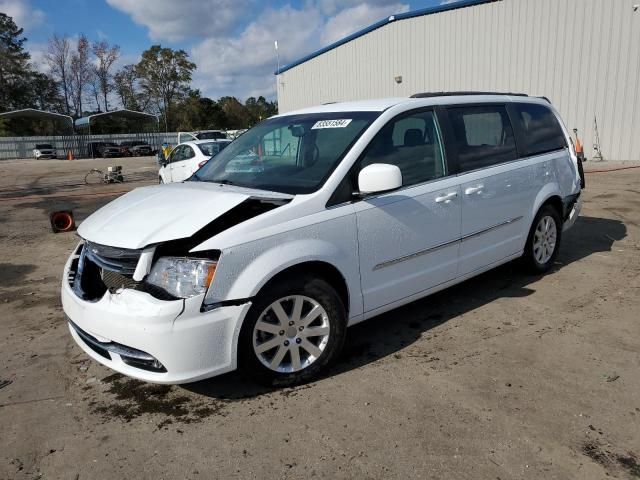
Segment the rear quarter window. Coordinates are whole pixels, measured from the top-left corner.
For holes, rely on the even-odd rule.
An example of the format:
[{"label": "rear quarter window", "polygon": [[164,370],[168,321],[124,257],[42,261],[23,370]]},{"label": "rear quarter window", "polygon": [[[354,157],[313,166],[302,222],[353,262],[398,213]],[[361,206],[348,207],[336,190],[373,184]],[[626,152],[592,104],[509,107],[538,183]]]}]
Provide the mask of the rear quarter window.
[{"label": "rear quarter window", "polygon": [[566,148],[567,144],[564,134],[554,113],[548,108],[542,105],[534,104],[519,103],[513,105],[517,114],[517,120],[520,124],[523,135],[522,142],[523,156],[532,156]]}]

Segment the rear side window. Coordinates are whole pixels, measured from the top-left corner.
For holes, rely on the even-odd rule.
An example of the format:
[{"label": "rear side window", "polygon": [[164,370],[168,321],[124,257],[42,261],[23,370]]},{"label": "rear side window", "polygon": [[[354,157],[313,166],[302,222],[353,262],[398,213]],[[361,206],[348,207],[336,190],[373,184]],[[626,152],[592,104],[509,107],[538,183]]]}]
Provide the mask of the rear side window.
[{"label": "rear side window", "polygon": [[556,117],[550,109],[542,105],[521,103],[513,105],[518,114],[517,117],[521,124],[524,137],[522,140],[525,156],[531,156],[562,149],[567,146],[565,137]]},{"label": "rear side window", "polygon": [[514,160],[518,158],[513,130],[505,106],[482,106],[458,107],[448,109],[449,117],[453,127],[454,138],[457,146],[459,166],[461,172],[473,170]]}]

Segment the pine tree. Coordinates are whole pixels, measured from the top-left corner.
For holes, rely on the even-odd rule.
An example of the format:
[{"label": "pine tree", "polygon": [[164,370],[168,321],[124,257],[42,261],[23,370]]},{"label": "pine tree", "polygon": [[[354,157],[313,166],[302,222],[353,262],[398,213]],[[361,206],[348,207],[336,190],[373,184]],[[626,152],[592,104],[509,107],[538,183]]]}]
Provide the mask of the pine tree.
[{"label": "pine tree", "polygon": [[22,36],[24,30],[18,27],[10,16],[0,12],[0,111],[5,111],[20,108],[29,101],[31,72],[29,64],[30,56],[24,49],[24,43],[27,39]]}]

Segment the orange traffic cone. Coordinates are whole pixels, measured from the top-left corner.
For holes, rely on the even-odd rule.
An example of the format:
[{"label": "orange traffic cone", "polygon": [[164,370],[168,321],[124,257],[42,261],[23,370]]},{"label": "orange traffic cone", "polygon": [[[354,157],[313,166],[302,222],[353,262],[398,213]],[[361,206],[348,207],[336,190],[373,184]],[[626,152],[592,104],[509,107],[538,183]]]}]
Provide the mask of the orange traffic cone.
[{"label": "orange traffic cone", "polygon": [[76,229],[72,211],[58,211],[50,213],[50,221],[53,233],[68,232]]},{"label": "orange traffic cone", "polygon": [[74,158],[73,154],[71,150],[69,150],[67,156],[67,160],[74,160]]}]

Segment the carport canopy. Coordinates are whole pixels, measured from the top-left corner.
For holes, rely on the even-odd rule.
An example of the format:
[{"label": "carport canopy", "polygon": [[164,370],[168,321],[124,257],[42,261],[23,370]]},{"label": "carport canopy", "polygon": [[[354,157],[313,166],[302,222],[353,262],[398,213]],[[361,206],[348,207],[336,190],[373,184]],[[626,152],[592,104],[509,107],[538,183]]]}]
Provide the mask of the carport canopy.
[{"label": "carport canopy", "polygon": [[[0,119],[5,120],[24,120],[32,122],[45,121],[49,121],[54,124],[59,123],[64,126],[65,133],[69,134],[73,132],[73,127],[74,123],[72,117],[67,115],[51,112],[39,110],[31,108],[23,109],[0,113]],[[33,134],[35,132],[29,132],[29,134]]]},{"label": "carport canopy", "polygon": [[[76,128],[81,129],[88,129],[89,133],[140,133],[144,126],[152,125],[154,131],[157,130],[159,119],[157,115],[125,109],[121,109],[112,111],[94,114],[80,118],[75,121]],[[132,128],[139,132],[131,132]],[[106,130],[101,132],[95,130]]]}]

